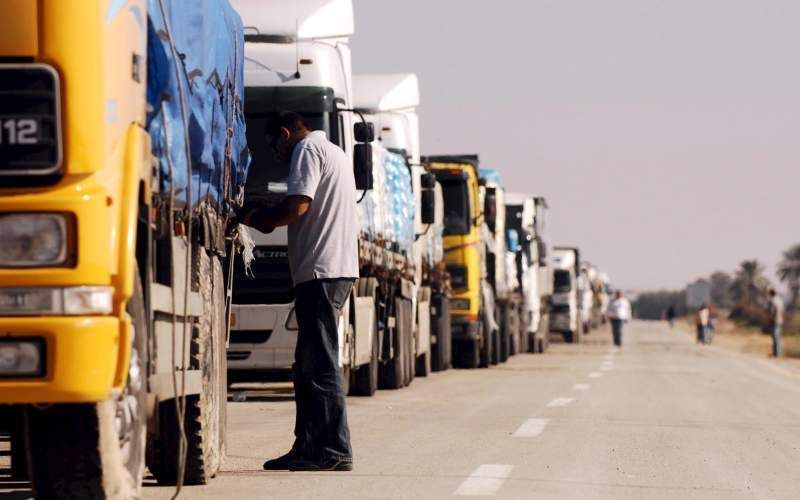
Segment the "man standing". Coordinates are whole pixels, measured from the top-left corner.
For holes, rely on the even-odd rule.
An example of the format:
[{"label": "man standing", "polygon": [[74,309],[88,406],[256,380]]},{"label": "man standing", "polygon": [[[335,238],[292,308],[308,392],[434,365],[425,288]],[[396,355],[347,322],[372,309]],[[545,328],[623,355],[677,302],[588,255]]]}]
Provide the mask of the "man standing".
[{"label": "man standing", "polygon": [[614,345],[621,348],[623,328],[624,323],[630,320],[632,315],[630,302],[623,295],[622,290],[616,290],[615,297],[610,303],[608,307],[607,314],[611,321]]},{"label": "man standing", "polygon": [[340,311],[346,301],[359,274],[357,246],[358,227],[355,183],[352,169],[343,150],[329,141],[323,131],[312,131],[303,117],[295,113],[284,113],[279,118],[271,143],[278,159],[283,161],[290,160],[286,199],[275,207],[254,209],[245,216],[244,223],[264,232],[269,232],[277,226],[287,225],[289,262],[295,287],[295,313],[298,325],[298,335],[293,368],[293,378],[296,406],[295,443],[287,454],[264,463],[264,470],[352,471],[352,456],[345,404],[345,397],[338,361],[338,321]]},{"label": "man standing", "polygon": [[782,300],[777,294],[775,289],[771,288],[769,291],[768,320],[768,326],[773,339],[773,357],[780,357],[782,353],[781,344],[781,331],[783,322],[784,310],[784,305]]}]

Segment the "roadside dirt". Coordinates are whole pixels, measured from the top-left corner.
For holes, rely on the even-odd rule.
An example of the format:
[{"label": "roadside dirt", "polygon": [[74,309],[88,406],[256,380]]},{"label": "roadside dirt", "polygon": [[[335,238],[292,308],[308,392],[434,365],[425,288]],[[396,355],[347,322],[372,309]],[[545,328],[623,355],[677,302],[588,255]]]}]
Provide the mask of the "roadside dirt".
[{"label": "roadside dirt", "polygon": [[[729,350],[762,358],[772,358],[772,340],[770,336],[753,327],[743,326],[722,316],[718,320],[712,343],[716,346]],[[783,357],[778,362],[794,368],[800,371],[800,335],[782,335]],[[680,327],[691,332],[695,332],[694,318],[682,318],[679,322]]]}]

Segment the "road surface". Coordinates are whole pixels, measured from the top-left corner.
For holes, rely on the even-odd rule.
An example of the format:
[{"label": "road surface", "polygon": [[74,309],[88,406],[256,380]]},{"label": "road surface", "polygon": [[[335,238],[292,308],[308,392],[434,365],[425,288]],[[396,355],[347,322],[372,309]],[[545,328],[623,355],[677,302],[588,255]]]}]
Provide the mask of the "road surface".
[{"label": "road surface", "polygon": [[[564,499],[800,499],[800,372],[782,363],[739,355],[718,348],[694,345],[689,334],[651,323],[633,323],[626,331],[625,345],[619,351],[609,345],[610,333],[604,329],[591,333],[583,345],[555,344],[546,355],[517,355],[506,364],[486,370],[453,370],[414,381],[411,388],[393,392],[381,391],[373,398],[348,398],[348,407],[355,457],[354,472],[322,473],[262,472],[262,462],[289,449],[294,412],[290,385],[270,385],[246,402],[229,404],[229,447],[226,468],[209,486],[185,488],[183,499],[252,499],[275,498],[310,499],[446,498],[479,495],[501,498]],[[167,499],[172,489],[147,486],[145,499]]]}]

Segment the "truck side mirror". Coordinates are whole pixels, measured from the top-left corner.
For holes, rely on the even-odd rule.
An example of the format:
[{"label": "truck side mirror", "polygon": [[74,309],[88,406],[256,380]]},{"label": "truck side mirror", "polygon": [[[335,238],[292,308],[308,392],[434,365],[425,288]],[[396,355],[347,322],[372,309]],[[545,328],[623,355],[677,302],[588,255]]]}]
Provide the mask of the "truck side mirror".
[{"label": "truck side mirror", "polygon": [[435,223],[435,211],[436,207],[435,196],[435,191],[432,189],[423,189],[421,192],[421,211],[420,216],[422,224],[431,224]]},{"label": "truck side mirror", "polygon": [[356,188],[358,190],[373,190],[372,153],[371,144],[356,144],[354,147],[354,173]]},{"label": "truck side mirror", "polygon": [[484,207],[484,219],[487,225],[492,232],[494,232],[496,228],[496,219],[497,215],[496,210],[496,194],[492,191],[488,191],[485,196]]},{"label": "truck side mirror", "polygon": [[374,125],[370,122],[365,122],[361,121],[354,124],[354,137],[356,142],[363,143],[372,143],[375,139]]}]

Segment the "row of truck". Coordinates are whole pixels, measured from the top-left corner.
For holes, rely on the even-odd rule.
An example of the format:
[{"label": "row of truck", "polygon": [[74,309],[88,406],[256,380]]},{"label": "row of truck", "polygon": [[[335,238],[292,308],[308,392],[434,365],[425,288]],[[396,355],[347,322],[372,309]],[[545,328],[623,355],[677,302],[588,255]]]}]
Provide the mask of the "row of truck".
[{"label": "row of truck", "polygon": [[286,193],[287,166],[277,163],[269,147],[271,124],[285,110],[299,113],[348,153],[359,192],[359,278],[340,318],[340,366],[350,394],[365,396],[410,385],[414,378],[452,367],[488,367],[521,352],[543,353],[553,335],[575,343],[605,320],[610,281],[573,248],[549,246],[546,228],[547,201],[530,193],[507,192],[498,169],[487,168],[476,154],[423,155],[420,149],[419,84],[414,74],[353,75],[349,39],[355,32],[352,0],[197,0],[188,5],[166,0],[3,1],[0,16],[15,21],[0,38],[0,420],[11,439],[12,474],[30,479],[39,498],[138,498],[145,468],[162,484],[203,484],[215,475],[225,457],[227,391],[230,385],[290,371],[297,332],[285,228],[266,235],[238,225],[237,216],[247,205],[278,203]]}]

